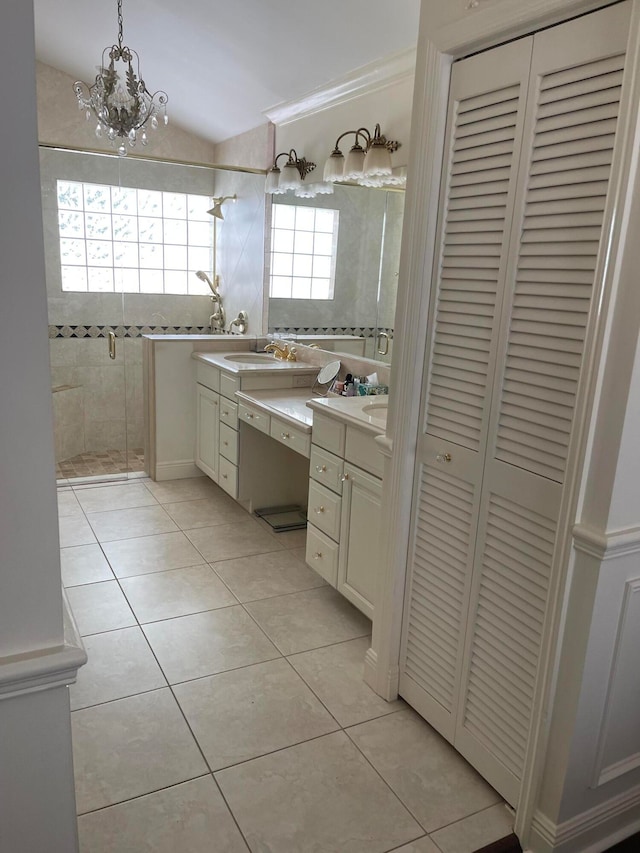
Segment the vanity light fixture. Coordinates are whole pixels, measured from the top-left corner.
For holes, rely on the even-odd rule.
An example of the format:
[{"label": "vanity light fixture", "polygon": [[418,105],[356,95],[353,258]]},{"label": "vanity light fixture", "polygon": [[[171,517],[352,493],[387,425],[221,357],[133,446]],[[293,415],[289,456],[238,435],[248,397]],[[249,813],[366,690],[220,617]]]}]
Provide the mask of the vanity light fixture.
[{"label": "vanity light fixture", "polygon": [[[363,127],[342,133],[336,141],[335,147],[325,164],[323,177],[325,182],[353,181],[366,186],[403,185],[401,176],[394,177],[392,171],[391,154],[399,148],[401,143],[386,138],[381,132],[380,124],[376,124],[373,135],[368,129]],[[339,147],[341,140],[349,134],[355,134],[355,141],[346,158]]]},{"label": "vanity light fixture", "polygon": [[168,95],[160,90],[151,95],[140,75],[138,54],[127,46],[123,46],[123,29],[122,0],[118,0],[118,43],[104,49],[100,69],[92,86],[76,80],[74,87],[80,110],[85,110],[88,121],[92,114],[97,118],[96,136],[101,137],[104,131],[110,141],[114,143],[120,138],[118,153],[124,157],[127,152],[125,140],[131,148],[135,145],[139,135],[142,145],[148,144],[147,126],[157,130],[160,116],[166,126],[168,119],[166,111]]},{"label": "vanity light fixture", "polygon": [[[295,150],[291,148],[290,152],[282,152],[275,157],[273,165],[267,174],[265,190],[266,194],[282,194],[290,190],[300,194],[305,190],[303,182],[308,173],[316,169],[316,164],[308,161],[304,157],[299,158]],[[277,161],[284,156],[288,158],[281,171]]]}]

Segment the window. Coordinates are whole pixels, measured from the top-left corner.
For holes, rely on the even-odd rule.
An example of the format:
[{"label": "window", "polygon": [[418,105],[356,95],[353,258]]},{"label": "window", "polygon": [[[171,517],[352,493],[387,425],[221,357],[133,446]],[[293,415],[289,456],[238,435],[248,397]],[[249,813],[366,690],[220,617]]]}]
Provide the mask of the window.
[{"label": "window", "polygon": [[270,297],[283,298],[328,300],[334,297],[335,272],[339,210],[273,203],[273,214],[270,289]]},{"label": "window", "polygon": [[213,221],[206,212],[212,200],[207,196],[58,180],[57,193],[62,285],[62,291],[147,293],[152,294],[208,294],[207,285],[196,278],[194,271],[211,269],[213,257]]}]

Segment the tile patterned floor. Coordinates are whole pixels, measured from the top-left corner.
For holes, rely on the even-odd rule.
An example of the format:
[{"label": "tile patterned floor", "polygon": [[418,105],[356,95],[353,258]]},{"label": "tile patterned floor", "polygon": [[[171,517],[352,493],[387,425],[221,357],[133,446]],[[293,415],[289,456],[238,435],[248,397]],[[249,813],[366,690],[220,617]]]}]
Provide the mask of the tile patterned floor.
[{"label": "tile patterned floor", "polygon": [[276,534],[248,515],[206,478],[157,483],[144,479],[124,484],[65,487],[59,491],[63,581],[90,658],[70,692],[81,853],[174,853],[248,853],[469,853],[512,831],[512,819],[496,793],[416,714],[401,701],[386,703],[362,682],[363,657],[369,644],[370,622],[304,564],[304,538],[299,532]]},{"label": "tile patterned floor", "polygon": [[56,466],[56,476],[58,480],[64,480],[96,476],[144,471],[144,448],[135,448],[126,453],[120,450],[108,450],[101,452],[86,452],[65,460],[61,460]]}]

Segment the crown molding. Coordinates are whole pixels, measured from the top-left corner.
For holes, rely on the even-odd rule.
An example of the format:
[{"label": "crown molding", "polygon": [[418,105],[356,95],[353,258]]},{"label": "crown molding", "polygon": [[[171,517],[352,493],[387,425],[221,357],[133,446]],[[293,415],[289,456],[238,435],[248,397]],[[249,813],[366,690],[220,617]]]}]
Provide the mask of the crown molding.
[{"label": "crown molding", "polygon": [[626,555],[640,552],[640,527],[636,526],[610,531],[601,531],[584,524],[576,524],[572,531],[575,549],[594,557],[602,562]]},{"label": "crown molding", "polygon": [[380,90],[408,78],[413,78],[415,72],[416,48],[410,48],[354,70],[343,77],[337,78],[326,85],[313,90],[299,99],[283,102],[267,109],[263,113],[274,125],[280,127],[364,95]]}]

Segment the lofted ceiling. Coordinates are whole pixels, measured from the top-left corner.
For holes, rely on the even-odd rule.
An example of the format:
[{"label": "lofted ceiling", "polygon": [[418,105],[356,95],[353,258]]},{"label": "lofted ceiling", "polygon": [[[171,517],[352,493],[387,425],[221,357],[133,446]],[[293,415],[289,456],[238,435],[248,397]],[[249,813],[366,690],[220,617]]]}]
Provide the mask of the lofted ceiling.
[{"label": "lofted ceiling", "polygon": [[[420,0],[325,0],[321,3],[296,0],[123,0],[124,43],[139,53],[141,73],[151,92],[163,88],[169,96],[168,111],[173,122],[215,143],[265,123],[264,111],[280,103],[293,100],[353,70],[416,45]],[[117,0],[34,0],[37,59],[92,84],[104,47],[117,42]]]}]

